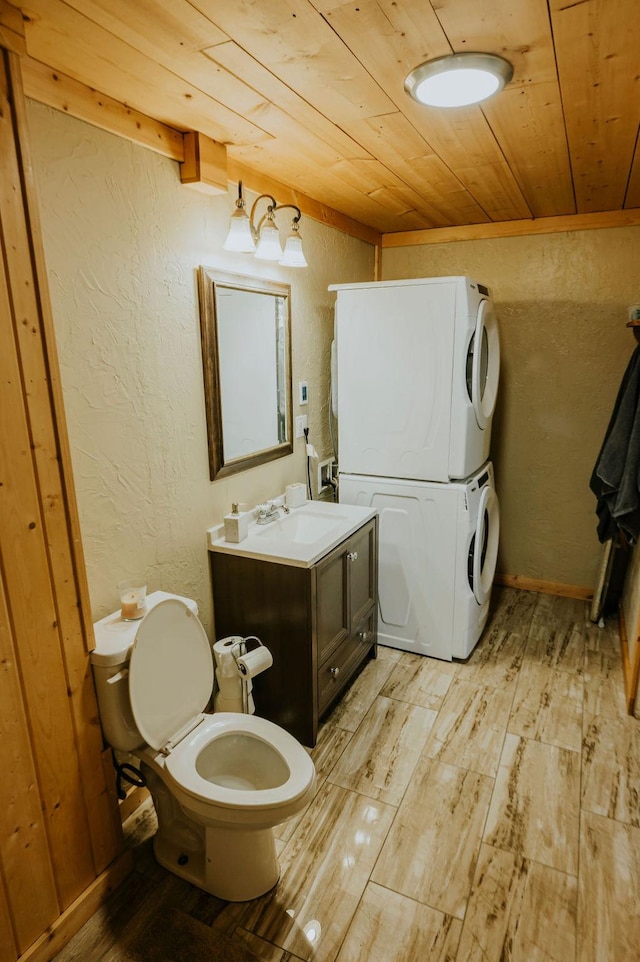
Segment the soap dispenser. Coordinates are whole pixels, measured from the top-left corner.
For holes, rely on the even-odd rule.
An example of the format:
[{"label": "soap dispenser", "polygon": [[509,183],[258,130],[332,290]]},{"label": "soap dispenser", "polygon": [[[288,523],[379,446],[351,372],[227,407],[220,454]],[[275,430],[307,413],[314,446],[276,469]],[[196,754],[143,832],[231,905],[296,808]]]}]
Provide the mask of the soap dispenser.
[{"label": "soap dispenser", "polygon": [[226,542],[238,543],[244,540],[248,534],[249,512],[240,512],[238,503],[233,502],[231,513],[224,517],[224,534]]}]

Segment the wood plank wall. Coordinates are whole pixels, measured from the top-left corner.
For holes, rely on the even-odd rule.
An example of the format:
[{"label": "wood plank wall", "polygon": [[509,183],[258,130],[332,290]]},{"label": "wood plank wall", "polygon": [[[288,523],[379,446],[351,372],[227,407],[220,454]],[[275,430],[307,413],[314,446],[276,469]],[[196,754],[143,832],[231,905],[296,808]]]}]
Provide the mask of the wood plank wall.
[{"label": "wood plank wall", "polygon": [[118,879],[127,868],[110,770],[104,764],[104,749],[90,670],[89,649],[93,640],[87,590],[38,217],[28,151],[19,55],[23,50],[21,17],[14,17],[12,7],[0,1],[0,687],[0,962],[50,958],[76,923],[83,923],[83,892],[93,892],[92,911],[95,907],[96,879]]}]

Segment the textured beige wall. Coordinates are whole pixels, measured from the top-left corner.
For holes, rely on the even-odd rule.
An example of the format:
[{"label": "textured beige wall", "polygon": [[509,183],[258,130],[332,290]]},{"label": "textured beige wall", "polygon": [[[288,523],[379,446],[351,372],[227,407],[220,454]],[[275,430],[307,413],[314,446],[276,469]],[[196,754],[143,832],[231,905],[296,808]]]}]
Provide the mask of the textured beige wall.
[{"label": "textured beige wall", "polygon": [[[294,387],[301,378],[309,380],[311,437],[322,456],[332,453],[328,430],[328,380],[333,301],[327,284],[371,279],[374,254],[369,246],[304,218],[303,235],[313,265],[301,273],[221,251],[232,198],[208,198],[180,185],[177,164],[42,106],[29,104],[29,118],[94,618],[116,606],[115,582],[129,575],[145,575],[151,590],[162,586],[196,598],[210,627],[211,600],[204,530],[223,516],[233,499],[253,503],[280,492],[289,481],[304,480],[305,458],[300,440],[292,457],[211,484],[208,475],[195,268],[200,264],[284,280],[292,284]],[[640,227],[384,250],[384,279],[468,273],[491,286],[501,322],[503,365],[493,448],[502,512],[501,571],[571,584],[593,585],[599,557],[593,500],[588,481],[633,342],[625,326],[627,304],[640,301]]]},{"label": "textured beige wall", "polygon": [[466,274],[490,286],[501,326],[502,372],[492,448],[502,519],[499,571],[574,585],[594,585],[600,553],[596,532],[595,500],[587,487],[624,370],[636,343],[625,326],[627,305],[640,301],[640,227],[491,240],[484,240],[384,250],[382,263],[383,279]]},{"label": "textured beige wall", "polygon": [[[297,440],[292,456],[211,484],[209,480],[196,276],[199,264],[291,283],[294,414],[309,414],[310,436],[321,456],[331,456],[327,414],[330,344],[333,327],[333,296],[326,290],[330,283],[372,279],[373,247],[304,218],[301,230],[311,267],[301,272],[259,262],[247,255],[231,255],[222,250],[234,197],[210,198],[180,185],[178,164],[39,104],[30,103],[28,113],[81,524],[94,619],[117,608],[116,583],[127,576],[146,577],[150,589],[172,590],[197,600],[206,626],[212,627],[211,593],[205,529],[221,520],[234,500],[253,504],[284,491],[286,483],[305,480],[304,440]],[[297,380],[308,380],[310,400],[305,409],[297,408]]]}]

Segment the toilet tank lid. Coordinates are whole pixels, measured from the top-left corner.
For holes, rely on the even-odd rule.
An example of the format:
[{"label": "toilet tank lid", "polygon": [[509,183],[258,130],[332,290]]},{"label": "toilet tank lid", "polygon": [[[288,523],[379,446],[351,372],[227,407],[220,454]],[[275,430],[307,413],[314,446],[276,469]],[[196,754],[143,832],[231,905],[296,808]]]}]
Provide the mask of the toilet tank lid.
[{"label": "toilet tank lid", "polygon": [[[96,646],[90,653],[90,660],[93,665],[104,667],[112,667],[125,664],[129,659],[136,634],[143,620],[131,621],[124,621],[121,617],[120,608],[93,624]],[[179,595],[159,590],[147,595],[146,601],[147,612],[153,609],[159,602],[169,599],[177,599],[184,602],[197,616],[198,607],[195,601]]]}]

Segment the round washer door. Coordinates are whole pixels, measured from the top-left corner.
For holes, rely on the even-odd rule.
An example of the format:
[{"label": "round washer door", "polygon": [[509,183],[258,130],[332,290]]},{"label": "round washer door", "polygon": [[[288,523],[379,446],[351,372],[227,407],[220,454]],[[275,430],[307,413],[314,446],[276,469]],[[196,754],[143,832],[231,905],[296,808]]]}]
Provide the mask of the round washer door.
[{"label": "round washer door", "polygon": [[499,503],[495,489],[488,484],[482,491],[479,506],[475,532],[472,538],[470,549],[470,583],[478,605],[483,605],[489,596],[493,582],[497,560],[499,533]]},{"label": "round washer door", "polygon": [[467,363],[467,371],[471,368],[468,380],[468,391],[478,426],[482,431],[486,428],[493,414],[496,403],[499,379],[500,361],[500,346],[497,319],[491,303],[483,299],[479,306],[474,333],[470,341]]},{"label": "round washer door", "polygon": [[176,599],[166,599],[151,609],[143,619],[137,632],[131,655],[129,670],[129,688],[132,711],[137,726],[147,744],[158,751],[174,735],[205,709],[211,695],[214,675],[212,652],[209,641],[199,619],[183,602]]}]

